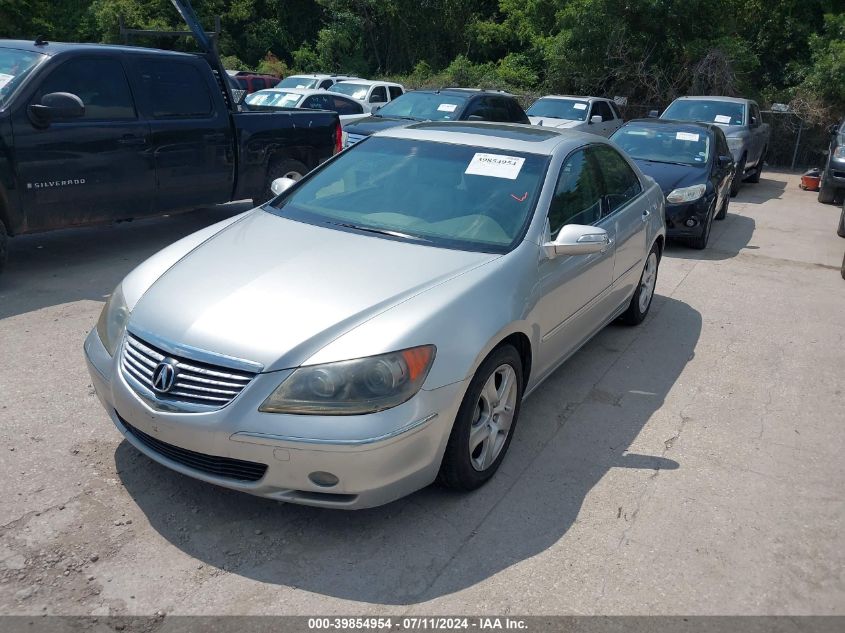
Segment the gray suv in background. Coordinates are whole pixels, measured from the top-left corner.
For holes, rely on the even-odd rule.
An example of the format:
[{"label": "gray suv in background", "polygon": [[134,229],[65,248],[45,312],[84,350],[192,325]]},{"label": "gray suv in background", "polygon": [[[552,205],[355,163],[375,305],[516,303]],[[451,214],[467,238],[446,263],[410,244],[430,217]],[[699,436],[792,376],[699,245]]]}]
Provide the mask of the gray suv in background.
[{"label": "gray suv in background", "polygon": [[731,188],[731,196],[736,196],[744,179],[753,183],[759,182],[761,176],[768,147],[770,131],[768,124],[763,123],[759,106],[755,101],[741,98],[714,96],[686,96],[675,99],[659,118],[683,121],[699,121],[719,125],[723,130],[736,165],[736,171]]},{"label": "gray suv in background", "polygon": [[[845,192],[845,119],[839,123],[832,125],[829,130],[830,134],[830,145],[828,151],[826,164],[820,182],[818,201],[825,204],[842,202]],[[844,237],[845,227],[841,227],[840,234]]]}]

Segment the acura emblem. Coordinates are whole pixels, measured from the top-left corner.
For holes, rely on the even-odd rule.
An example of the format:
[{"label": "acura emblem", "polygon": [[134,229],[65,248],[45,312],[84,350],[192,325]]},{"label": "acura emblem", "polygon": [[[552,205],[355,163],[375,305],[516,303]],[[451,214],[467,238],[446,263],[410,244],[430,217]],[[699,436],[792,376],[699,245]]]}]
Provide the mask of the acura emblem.
[{"label": "acura emblem", "polygon": [[173,388],[177,373],[175,365],[170,359],[166,359],[157,365],[153,373],[152,380],[152,385],[155,391],[159,393],[167,393]]}]

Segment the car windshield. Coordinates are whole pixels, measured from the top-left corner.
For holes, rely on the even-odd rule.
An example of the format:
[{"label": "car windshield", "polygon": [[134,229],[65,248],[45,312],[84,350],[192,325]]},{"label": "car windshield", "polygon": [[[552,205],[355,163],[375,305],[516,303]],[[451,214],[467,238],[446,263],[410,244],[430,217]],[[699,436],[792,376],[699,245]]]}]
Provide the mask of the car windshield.
[{"label": "car windshield", "polygon": [[698,121],[735,126],[740,126],[744,124],[744,107],[742,103],[711,100],[687,99],[689,100],[678,100],[672,103],[661,116],[660,118],[685,121]]},{"label": "car windshield", "polygon": [[343,81],[335,84],[328,90],[349,96],[355,99],[362,100],[366,98],[370,85]]},{"label": "car windshield", "polygon": [[455,249],[489,252],[507,252],[521,239],[530,220],[548,163],[548,156],[470,146],[403,139],[373,137],[357,144],[314,173],[289,192],[272,201],[266,210],[284,217],[319,225],[332,225]]},{"label": "car windshield", "polygon": [[41,54],[16,49],[0,48],[0,106],[12,95],[16,88],[32,70],[45,56]]},{"label": "car windshield", "polygon": [[289,92],[270,90],[261,90],[247,96],[245,100],[246,104],[257,106],[284,107],[294,108],[303,97],[301,94]]},{"label": "car windshield", "polygon": [[672,126],[638,126],[629,124],[616,131],[610,138],[633,159],[670,163],[678,163],[692,165],[702,165],[707,163],[710,153],[711,141],[709,133],[703,129],[697,130],[690,128],[682,129]]},{"label": "car windshield", "polygon": [[408,118],[420,121],[438,121],[457,120],[463,105],[466,101],[466,97],[426,92],[409,92],[395,99],[378,110],[378,116],[389,117]]},{"label": "car windshield", "polygon": [[589,109],[589,102],[571,99],[541,98],[535,102],[526,112],[528,116],[553,118],[578,121],[582,121],[586,120]]},{"label": "car windshield", "polygon": [[314,78],[293,76],[289,76],[276,85],[280,88],[293,88],[308,89],[315,88],[320,80]]}]

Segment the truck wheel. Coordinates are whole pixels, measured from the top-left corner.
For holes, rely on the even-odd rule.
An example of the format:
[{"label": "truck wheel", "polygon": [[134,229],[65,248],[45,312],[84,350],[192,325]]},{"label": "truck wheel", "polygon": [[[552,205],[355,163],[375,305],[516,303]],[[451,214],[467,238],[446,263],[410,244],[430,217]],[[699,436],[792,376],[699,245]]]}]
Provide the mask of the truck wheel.
[{"label": "truck wheel", "polygon": [[841,212],[838,226],[837,230],[837,234],[841,237],[845,238],[845,203],[843,203],[842,212]]},{"label": "truck wheel", "polygon": [[764,148],[757,165],[754,171],[751,175],[747,180],[748,182],[753,183],[759,183],[762,173],[764,165],[764,159],[767,152],[767,148]]},{"label": "truck wheel", "polygon": [[743,156],[740,161],[736,166],[736,170],[732,181],[730,193],[731,197],[736,197],[742,185],[746,162],[746,156]]},{"label": "truck wheel", "polygon": [[306,175],[310,171],[305,164],[293,159],[284,159],[273,162],[269,165],[262,195],[260,200],[254,200],[254,203],[261,204],[269,200],[274,197],[270,187],[273,181],[278,178],[287,177],[297,181]]},{"label": "truck wheel", "polygon": [[829,204],[833,203],[836,196],[836,188],[826,181],[824,174],[821,178],[817,201],[823,204]]},{"label": "truck wheel", "polygon": [[0,273],[2,273],[7,259],[8,253],[8,235],[4,223],[0,220]]}]

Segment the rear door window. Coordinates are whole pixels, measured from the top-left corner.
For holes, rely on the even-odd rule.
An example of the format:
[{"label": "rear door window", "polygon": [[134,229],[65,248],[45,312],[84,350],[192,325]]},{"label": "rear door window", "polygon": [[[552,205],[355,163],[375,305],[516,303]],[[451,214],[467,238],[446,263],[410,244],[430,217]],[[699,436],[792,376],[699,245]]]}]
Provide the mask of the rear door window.
[{"label": "rear door window", "polygon": [[603,101],[597,101],[593,103],[591,114],[591,117],[597,115],[602,116],[603,121],[613,121],[613,115],[611,110],[607,102]]},{"label": "rear door window", "polygon": [[402,88],[398,86],[390,86],[388,87],[391,99],[391,100],[395,99],[403,94]]},{"label": "rear door window", "polygon": [[153,118],[183,118],[206,117],[212,114],[212,98],[205,79],[196,66],[188,63],[169,60],[165,62],[153,60],[143,60],[139,66],[140,73],[145,92],[149,97]]},{"label": "rear door window", "polygon": [[123,120],[136,118],[135,106],[123,67],[119,60],[112,58],[76,58],[63,64],[53,71],[40,87],[38,101],[44,95],[56,92],[67,92],[79,96],[85,107],[84,120]]},{"label": "rear door window", "polygon": [[387,92],[385,86],[376,86],[373,90],[370,96],[369,101],[371,103],[383,103],[387,102]]}]

